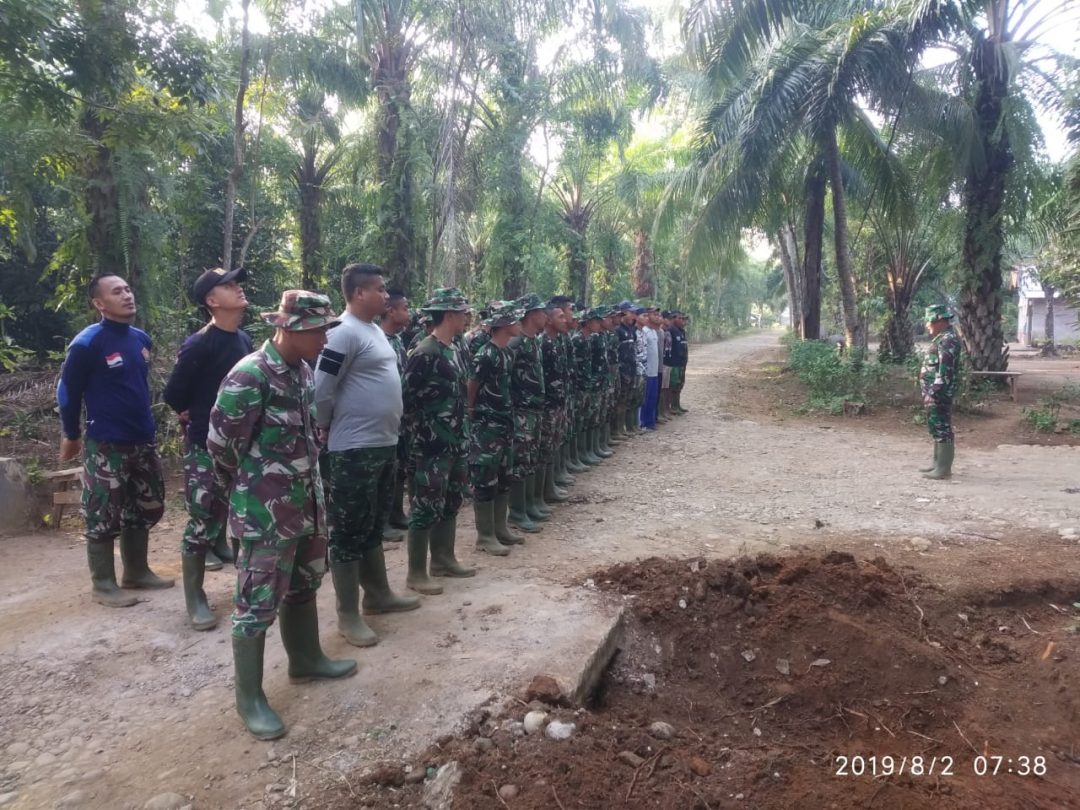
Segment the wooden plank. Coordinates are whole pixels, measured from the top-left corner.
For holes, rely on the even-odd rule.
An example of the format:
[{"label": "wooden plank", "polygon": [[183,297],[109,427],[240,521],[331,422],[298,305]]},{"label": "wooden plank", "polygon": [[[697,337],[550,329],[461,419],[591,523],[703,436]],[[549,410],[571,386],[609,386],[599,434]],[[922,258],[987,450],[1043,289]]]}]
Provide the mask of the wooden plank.
[{"label": "wooden plank", "polygon": [[81,489],[66,490],[53,493],[53,505],[77,505],[81,503],[82,492]]},{"label": "wooden plank", "polygon": [[1021,376],[1025,373],[1024,372],[1004,371],[974,371],[970,372],[972,376],[995,376],[1013,378]]},{"label": "wooden plank", "polygon": [[77,480],[82,471],[82,468],[73,468],[65,470],[45,472],[42,477],[45,480]]}]

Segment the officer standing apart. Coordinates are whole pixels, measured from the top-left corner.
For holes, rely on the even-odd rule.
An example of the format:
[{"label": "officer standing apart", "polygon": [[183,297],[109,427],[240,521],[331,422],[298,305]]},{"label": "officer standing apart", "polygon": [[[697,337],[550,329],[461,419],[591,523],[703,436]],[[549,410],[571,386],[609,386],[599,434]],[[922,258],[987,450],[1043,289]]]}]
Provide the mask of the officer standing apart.
[{"label": "officer standing apart", "polygon": [[233,368],[222,384],[211,415],[207,447],[223,485],[229,493],[229,532],[240,541],[232,634],[237,711],[248,729],[257,739],[275,739],[285,734],[285,726],[267,701],[262,687],[265,634],[279,614],[282,643],[288,655],[288,672],[291,682],[342,678],[356,673],[356,661],[329,659],[320,648],[316,594],[326,569],[327,542],[324,491],[318,463],[313,373],[307,363],[315,361],[326,342],[326,331],[337,323],[328,298],[308,291],[285,290],[277,311],[262,314],[276,329],[274,336]]},{"label": "officer standing apart", "polygon": [[926,307],[925,316],[928,329],[933,338],[931,345],[924,358],[920,375],[920,383],[924,404],[927,408],[927,423],[929,432],[934,441],[934,465],[923,469],[926,478],[937,480],[950,478],[955,449],[952,421],[952,405],[958,382],[961,351],[961,342],[952,325],[953,314],[943,305]]},{"label": "officer standing apart", "polygon": [[405,400],[406,418],[411,434],[412,499],[409,521],[407,586],[418,593],[433,595],[442,593],[442,587],[431,580],[428,570],[428,549],[431,553],[430,576],[470,577],[476,570],[462,566],[455,557],[456,519],[468,482],[468,427],[466,419],[466,376],[454,346],[454,338],[464,333],[470,304],[457,288],[439,288],[422,309],[432,324],[432,330],[409,355],[405,369]]},{"label": "officer standing apart", "polygon": [[330,568],[335,589],[339,631],[352,646],[367,647],[377,643],[378,637],[361,616],[359,589],[363,585],[363,613],[369,615],[418,609],[419,598],[396,596],[388,584],[383,547],[383,530],[393,499],[399,431],[402,414],[402,390],[395,352],[382,328],[374,320],[386,311],[387,295],[381,266],[356,263],[343,268],[340,286],[347,306],[337,326],[328,335],[315,372],[315,397],[318,429],[327,435],[327,465],[329,482]]},{"label": "officer standing apart", "polygon": [[180,544],[185,602],[191,625],[197,630],[209,630],[217,625],[217,617],[210,608],[203,588],[205,571],[221,569],[223,562],[234,562],[234,555],[226,539],[227,495],[216,478],[206,445],[210,414],[221,382],[234,365],[253,350],[251,338],[240,327],[248,303],[240,283],[247,278],[243,268],[227,272],[218,268],[204,272],[194,283],[193,294],[194,302],[210,311],[211,321],[187,338],[180,348],[177,360],[163,393],[163,399],[178,414],[185,428],[184,490],[189,518]]},{"label": "officer standing apart", "polygon": [[150,408],[148,374],[153,342],[145,332],[131,325],[137,312],[133,291],[123,278],[106,273],[91,280],[87,294],[102,320],[81,331],[69,345],[57,390],[62,432],[59,458],[62,463],[75,459],[83,449],[81,422],[84,403],[86,410],[86,433],[83,471],[82,510],[86,525],[87,556],[91,575],[93,600],[108,607],[130,607],[138,601],[134,595],[125,593],[116,585],[114,539],[119,535],[124,570],[121,583],[124,588],[151,589],[173,587],[174,581],[160,578],[149,569],[147,560],[150,529],[161,519],[164,509],[164,480],[155,441],[156,429]]}]

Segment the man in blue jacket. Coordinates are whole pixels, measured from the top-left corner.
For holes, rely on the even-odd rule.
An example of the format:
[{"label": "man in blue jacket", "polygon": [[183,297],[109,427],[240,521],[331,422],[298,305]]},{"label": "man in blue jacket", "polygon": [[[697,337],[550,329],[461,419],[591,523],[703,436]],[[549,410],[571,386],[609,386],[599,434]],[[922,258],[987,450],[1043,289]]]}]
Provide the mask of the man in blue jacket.
[{"label": "man in blue jacket", "polygon": [[93,278],[88,289],[90,301],[103,319],[81,331],[69,345],[56,394],[62,422],[61,463],[75,459],[84,449],[81,421],[84,403],[86,416],[82,510],[85,518],[87,549],[94,601],[113,608],[135,605],[137,598],[117,587],[113,551],[113,540],[119,535],[124,572],[121,582],[124,588],[149,589],[173,587],[173,581],[159,578],[147,566],[149,531],[161,518],[164,508],[164,480],[155,441],[156,427],[151,413],[148,374],[153,342],[146,333],[132,325],[137,310],[133,291],[124,279],[111,273]]}]

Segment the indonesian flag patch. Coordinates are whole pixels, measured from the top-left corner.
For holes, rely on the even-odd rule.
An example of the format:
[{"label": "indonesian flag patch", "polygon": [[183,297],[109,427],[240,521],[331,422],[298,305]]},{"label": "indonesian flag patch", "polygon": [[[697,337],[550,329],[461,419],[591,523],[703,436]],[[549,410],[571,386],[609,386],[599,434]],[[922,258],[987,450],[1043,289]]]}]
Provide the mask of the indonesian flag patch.
[{"label": "indonesian flag patch", "polygon": [[120,352],[115,352],[106,356],[105,360],[109,368],[120,368],[123,364],[123,358]]}]

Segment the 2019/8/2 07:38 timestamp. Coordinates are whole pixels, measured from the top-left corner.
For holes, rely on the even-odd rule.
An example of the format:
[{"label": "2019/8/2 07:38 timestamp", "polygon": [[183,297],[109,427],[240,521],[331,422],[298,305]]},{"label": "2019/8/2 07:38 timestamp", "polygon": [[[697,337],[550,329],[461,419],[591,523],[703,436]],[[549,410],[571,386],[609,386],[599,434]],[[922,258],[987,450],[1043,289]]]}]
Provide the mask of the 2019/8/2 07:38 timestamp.
[{"label": "2019/8/2 07:38 timestamp", "polygon": [[[840,777],[875,777],[907,774],[913,777],[955,776],[963,771],[966,764],[949,755],[928,757],[922,755],[906,756],[883,755],[839,755],[834,758],[834,775]],[[978,755],[971,760],[967,772],[979,777],[1011,774],[1019,776],[1045,777],[1047,771],[1047,759],[1043,755],[1010,757],[994,755]]]}]

